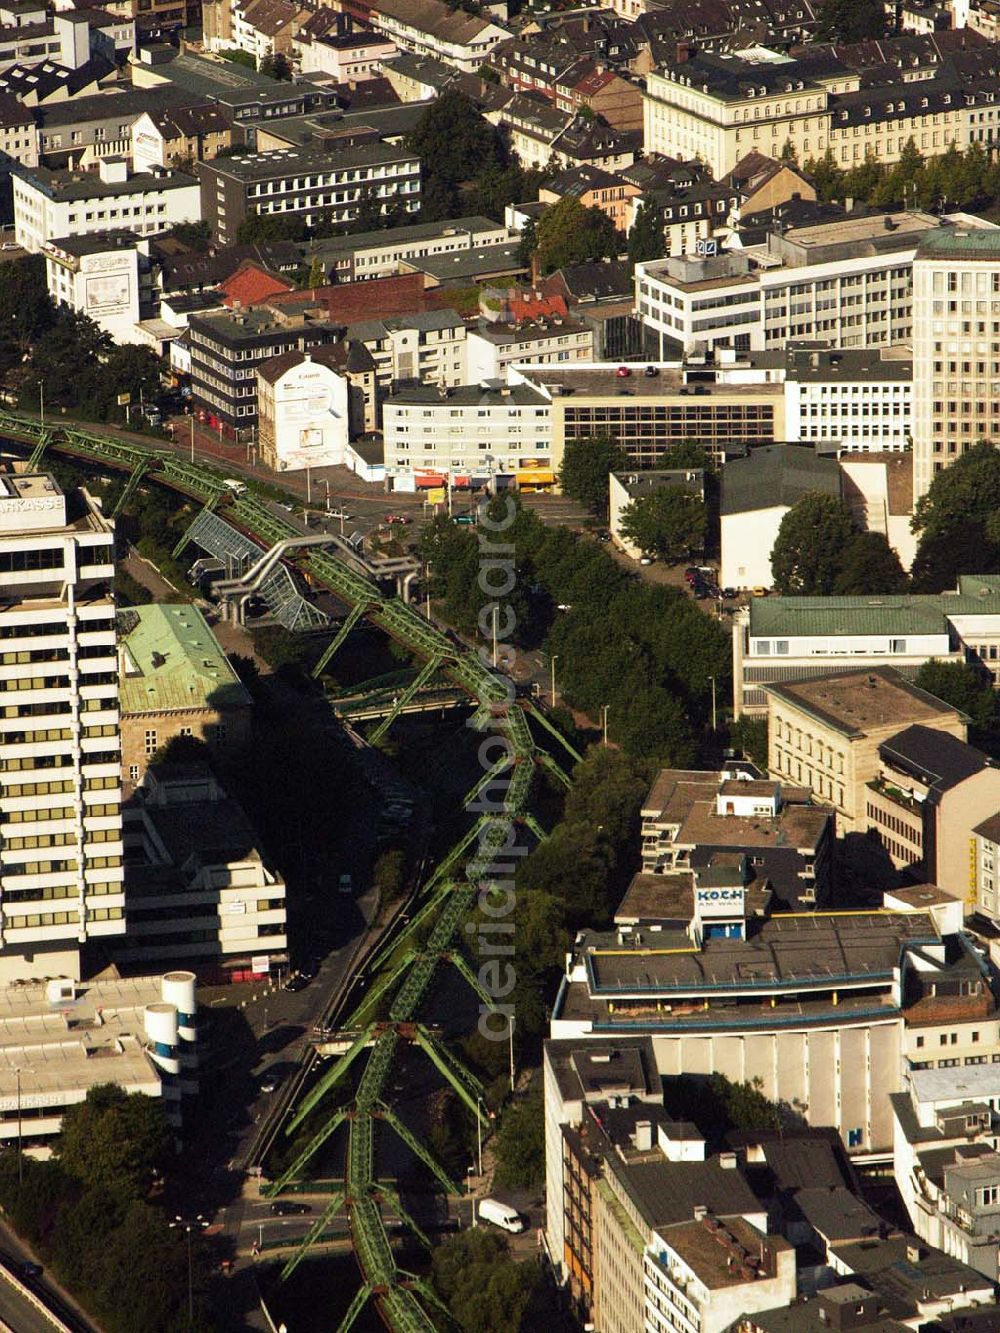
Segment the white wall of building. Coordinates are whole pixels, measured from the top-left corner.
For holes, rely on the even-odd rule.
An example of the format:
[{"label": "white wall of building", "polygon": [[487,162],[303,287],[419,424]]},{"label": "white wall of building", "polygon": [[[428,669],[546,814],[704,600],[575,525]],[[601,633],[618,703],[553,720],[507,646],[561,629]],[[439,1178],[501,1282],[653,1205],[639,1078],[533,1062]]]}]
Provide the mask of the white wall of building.
[{"label": "white wall of building", "polygon": [[768,588],[772,586],[771,554],[782,520],[788,512],[788,506],[780,505],[769,508],[722,516],[720,521],[721,537],[720,586],[738,589]]},{"label": "white wall of building", "polygon": [[104,252],[80,255],[78,259],[48,243],[43,247],[49,293],[53,300],[89,317],[117,343],[139,342],[141,338],[135,328],[140,316],[138,252],[135,248],[112,247]]},{"label": "white wall of building", "polygon": [[273,408],[273,424],[276,470],[283,471],[344,464],[349,435],[349,386],[347,378],[327,366],[307,359],[283,374],[273,385],[258,385],[258,405],[261,418],[261,428],[265,428],[264,414]]}]

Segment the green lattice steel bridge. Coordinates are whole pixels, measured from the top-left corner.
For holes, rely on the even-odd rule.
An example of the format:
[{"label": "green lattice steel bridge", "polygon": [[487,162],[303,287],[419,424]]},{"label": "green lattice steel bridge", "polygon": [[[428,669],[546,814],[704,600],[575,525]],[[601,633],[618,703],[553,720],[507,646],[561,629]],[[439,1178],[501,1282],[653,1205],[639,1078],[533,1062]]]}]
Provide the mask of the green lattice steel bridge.
[{"label": "green lattice steel bridge", "polygon": [[[284,1270],[291,1271],[338,1210],[346,1206],[363,1282],[339,1328],[346,1333],[370,1297],[375,1299],[385,1323],[397,1333],[433,1333],[438,1326],[428,1311],[439,1303],[421,1278],[399,1269],[381,1216],[380,1203],[390,1203],[423,1241],[421,1230],[405,1216],[394,1190],[376,1177],[374,1158],[375,1123],[388,1123],[451,1193],[459,1188],[394,1113],[386,1097],[392,1067],[403,1042],[418,1043],[475,1116],[480,1116],[481,1085],[418,1019],[440,963],[454,964],[485,1003],[491,1003],[458,947],[459,926],[472,909],[516,823],[543,837],[528,808],[536,766],[541,763],[566,785],[569,779],[551,756],[536,745],[525,713],[529,712],[563,744],[563,740],[532,704],[513,701],[509,684],[486,667],[475,652],[450,639],[410,607],[327,551],[301,551],[295,562],[313,584],[324,586],[351,609],[315,668],[318,676],[362,617],[379,627],[424,664],[395,695],[372,739],[384,733],[429,683],[443,678],[471,698],[474,726],[504,735],[506,751],[466,797],[466,808],[490,785],[500,811],[480,815],[419,890],[419,904],[404,932],[393,941],[390,956],[374,960],[383,970],[343,1027],[361,1034],[300,1102],[288,1128],[293,1133],[345,1078],[363,1051],[369,1052],[352,1100],[331,1113],[272,1190],[277,1193],[297,1177],[311,1158],[344,1123],[349,1133],[344,1189],[335,1195]],[[18,414],[0,411],[0,435],[31,447],[30,466],[38,468],[49,451],[129,474],[115,507],[117,513],[144,480],[156,481],[199,502],[203,507],[195,521],[218,510],[232,525],[268,548],[296,533],[254,493],[252,481],[244,494],[236,495],[218,468],[193,462],[170,450],[148,447],[72,425],[47,426]],[[373,1022],[377,1005],[388,1004],[388,1018]]]}]

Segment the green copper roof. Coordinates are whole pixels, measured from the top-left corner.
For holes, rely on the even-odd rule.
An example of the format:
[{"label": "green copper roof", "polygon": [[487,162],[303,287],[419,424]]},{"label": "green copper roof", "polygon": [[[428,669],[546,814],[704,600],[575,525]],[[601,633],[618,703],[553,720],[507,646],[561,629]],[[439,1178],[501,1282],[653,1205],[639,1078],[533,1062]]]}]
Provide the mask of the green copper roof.
[{"label": "green copper roof", "polygon": [[[792,637],[867,635],[947,634],[947,617],[981,614],[1000,615],[1000,576],[963,576],[960,582],[961,594],[913,595],[870,597],[783,597],[754,598],[750,604],[749,634],[753,637],[784,635]],[[988,589],[984,594],[977,591],[984,586]]]},{"label": "green copper roof", "polygon": [[120,686],[122,714],[207,708],[218,709],[250,706],[251,700],[219,646],[202,613],[192,604],[151,604],[119,612],[120,641],[124,657]]}]

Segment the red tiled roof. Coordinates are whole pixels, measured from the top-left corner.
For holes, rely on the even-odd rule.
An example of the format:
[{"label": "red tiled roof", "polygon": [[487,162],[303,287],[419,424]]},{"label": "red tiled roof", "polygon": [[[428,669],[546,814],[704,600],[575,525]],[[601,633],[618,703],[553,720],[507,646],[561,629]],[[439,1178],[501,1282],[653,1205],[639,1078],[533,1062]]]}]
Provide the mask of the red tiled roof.
[{"label": "red tiled roof", "polygon": [[510,301],[510,317],[513,324],[540,318],[565,317],[568,312],[566,300],[562,295],[555,294],[537,297],[529,294],[512,297]]},{"label": "red tiled roof", "polygon": [[233,275],[220,284],[220,290],[225,293],[224,304],[230,308],[237,304],[247,307],[259,304],[274,296],[293,290],[293,283],[250,261],[244,261]]}]

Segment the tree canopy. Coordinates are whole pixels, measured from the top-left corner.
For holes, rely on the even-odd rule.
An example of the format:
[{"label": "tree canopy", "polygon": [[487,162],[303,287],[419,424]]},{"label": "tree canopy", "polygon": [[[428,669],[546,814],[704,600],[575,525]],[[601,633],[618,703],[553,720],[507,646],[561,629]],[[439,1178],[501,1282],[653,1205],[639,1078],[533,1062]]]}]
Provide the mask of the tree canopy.
[{"label": "tree canopy", "polygon": [[886,31],[886,18],[884,10],[866,0],[825,0],[819,12],[819,23],[816,34],[817,41],[852,43],[884,36]]},{"label": "tree canopy", "polygon": [[610,218],[597,207],[585,207],[576,196],[566,196],[544,210],[535,225],[535,254],[541,275],[545,276],[565,266],[616,257],[620,248],[619,237]]},{"label": "tree canopy", "polygon": [[512,1102],[503,1113],[495,1143],[498,1166],[494,1178],[495,1186],[506,1189],[533,1189],[544,1183],[545,1171],[544,1117],[541,1089],[528,1094],[525,1099]]},{"label": "tree canopy", "polygon": [[662,209],[653,203],[644,203],[637,210],[634,223],[628,234],[627,250],[628,258],[633,264],[662,258],[666,250]]},{"label": "tree canopy", "polygon": [[958,457],[952,465],[935,474],[928,490],[917,502],[911,526],[920,539],[912,571],[914,585],[921,591],[938,591],[955,588],[959,573],[981,573],[997,570],[1000,557],[1000,451],[984,441]]},{"label": "tree canopy", "polygon": [[503,147],[498,131],[483,117],[470,99],[462,92],[449,87],[430,103],[406,141],[407,148],[420,157],[422,164],[422,218],[433,220],[457,215],[461,186],[477,181],[483,174],[505,165]]},{"label": "tree canopy", "polygon": [[657,490],[634,499],[622,514],[621,529],[623,535],[643,551],[657,554],[667,561],[674,563],[703,548],[706,534],[706,506],[700,496],[676,485],[664,485]]},{"label": "tree canopy", "polygon": [[160,1101],[141,1094],[128,1094],[117,1085],[107,1084],[92,1088],[84,1101],[68,1108],[64,1116],[56,1150],[61,1165],[84,1184],[103,1188],[128,1198],[142,1198],[148,1195],[155,1176],[165,1165],[169,1155],[170,1137]]},{"label": "tree canopy", "polygon": [[968,715],[972,725],[978,732],[989,733],[996,727],[998,710],[996,697],[991,681],[971,664],[960,662],[947,662],[931,659],[920,667],[914,680],[917,686]]},{"label": "tree canopy", "polygon": [[614,438],[605,434],[566,440],[560,477],[562,491],[595,514],[607,514],[609,501],[609,475],[623,466],[626,460],[625,451]]},{"label": "tree canopy", "polygon": [[507,1239],[495,1231],[481,1227],[463,1231],[449,1238],[433,1251],[432,1278],[435,1289],[448,1307],[455,1322],[466,1333],[525,1333],[554,1322],[557,1313],[547,1301],[538,1265],[516,1262],[510,1258]]},{"label": "tree canopy", "polygon": [[853,520],[848,506],[840,498],[815,492],[804,495],[783,517],[771,555],[772,576],[775,588],[784,595],[828,595],[832,593],[841,569],[845,548],[854,534]]},{"label": "tree canopy", "polygon": [[909,580],[894,549],[890,545],[885,534],[878,532],[864,532],[854,535],[844,549],[840,570],[835,580],[834,591],[836,595],[891,595],[906,592]]}]

